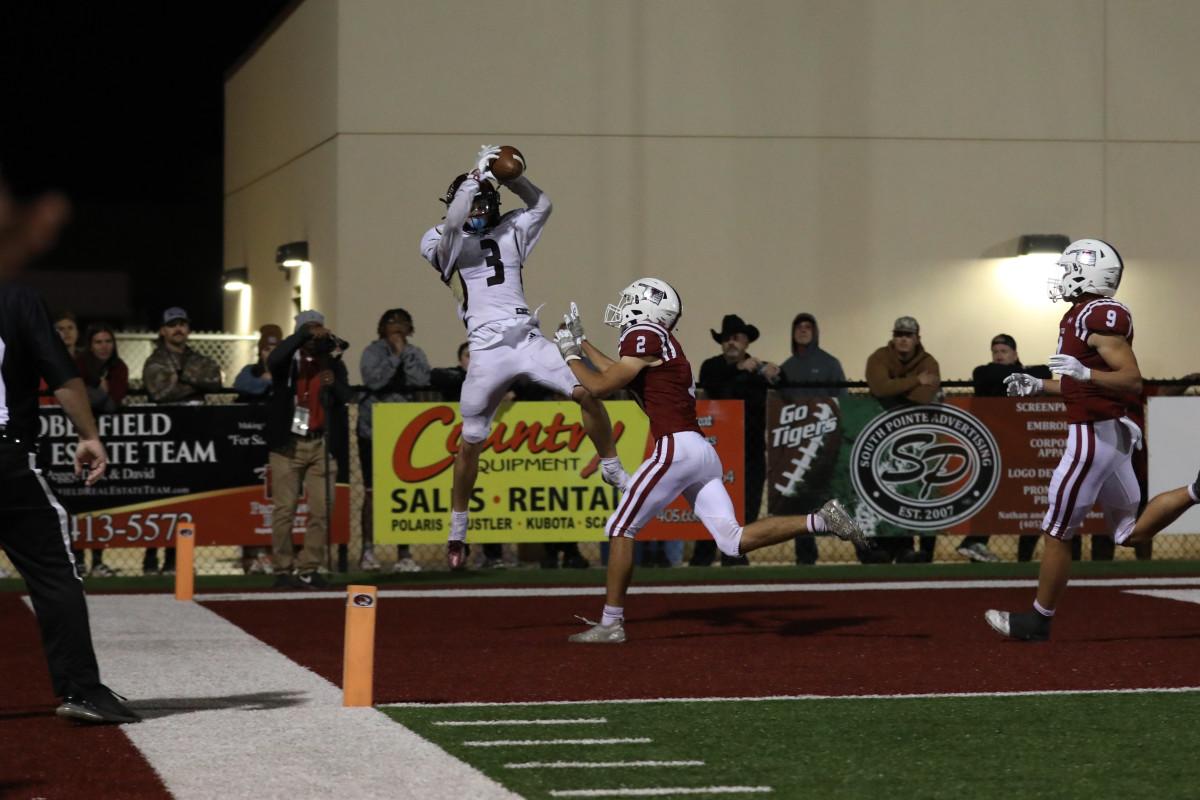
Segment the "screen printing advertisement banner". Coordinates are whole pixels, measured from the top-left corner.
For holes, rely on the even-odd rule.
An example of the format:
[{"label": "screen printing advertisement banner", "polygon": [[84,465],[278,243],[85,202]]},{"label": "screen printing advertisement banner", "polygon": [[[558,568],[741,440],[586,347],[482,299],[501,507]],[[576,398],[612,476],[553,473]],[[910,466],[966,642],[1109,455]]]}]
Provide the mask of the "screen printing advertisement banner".
[{"label": "screen printing advertisement banner", "polygon": [[[873,397],[807,398],[788,402],[772,392],[768,402],[768,506],[772,514],[808,513],[831,497],[840,498],[861,527],[877,536],[946,533],[957,535],[1038,534],[1047,507],[1049,482],[1065,448],[1067,429],[1064,404],[1056,398],[951,398],[945,403],[885,410]],[[1097,509],[1090,514],[1081,533],[1104,533],[1103,516]]]},{"label": "screen printing advertisement banner", "polygon": [[[480,460],[479,474],[469,506],[468,542],[538,542],[603,540],[605,523],[620,501],[620,492],[602,481],[596,450],[583,429],[579,406],[573,402],[528,402],[501,405]],[[446,540],[450,515],[454,456],[458,452],[462,422],[457,403],[399,403],[374,405],[374,528],[377,543],[440,543]],[[697,412],[703,433],[715,445],[725,468],[725,481],[740,519],[743,509],[742,463],[743,429],[741,403],[725,401],[697,401]],[[651,453],[654,445],[645,413],[632,401],[605,402],[623,465],[632,473]],[[681,497],[638,534],[641,539],[701,539],[709,536]]]},{"label": "screen printing advertisement banner", "polygon": [[[59,407],[42,406],[37,462],[61,503],[73,516],[75,548],[170,546],[178,522],[194,522],[196,545],[270,545],[274,504],[265,435],[265,407],[258,405],[215,405],[207,406],[133,406],[96,418],[109,462],[105,477],[89,489],[74,474],[74,453],[78,435]],[[349,486],[337,486],[330,538],[334,544],[349,541]],[[302,496],[293,530],[297,543],[302,543],[307,524],[309,506]]]}]

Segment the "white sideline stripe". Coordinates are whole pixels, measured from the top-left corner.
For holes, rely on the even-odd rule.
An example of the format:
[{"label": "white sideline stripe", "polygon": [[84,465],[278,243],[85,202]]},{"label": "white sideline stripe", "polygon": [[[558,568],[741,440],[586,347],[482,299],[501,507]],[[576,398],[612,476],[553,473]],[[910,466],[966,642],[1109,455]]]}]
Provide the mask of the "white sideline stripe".
[{"label": "white sideline stripe", "polygon": [[[665,595],[688,594],[742,594],[798,592],[885,591],[1013,588],[1030,588],[1038,586],[1036,578],[1023,579],[853,582],[831,583],[698,584],[687,584],[631,587],[628,594]],[[468,589],[378,589],[378,598],[418,598],[422,599],[592,596],[603,595],[604,586],[598,582],[596,586]],[[269,601],[324,598],[345,598],[346,591],[331,591],[228,593],[196,593],[196,600],[203,602],[243,601]],[[1077,587],[1129,587],[1200,586],[1200,576],[1188,577],[1073,579],[1071,585]]]},{"label": "white sideline stripe", "polygon": [[505,769],[576,768],[615,768],[638,767],[671,767],[704,766],[705,762],[700,760],[663,761],[642,760],[638,761],[582,762],[557,761],[553,762],[537,762],[507,763],[503,765]]},{"label": "white sideline stripe", "polygon": [[907,694],[831,695],[816,694],[742,697],[669,697],[642,699],[623,699],[507,702],[415,703],[401,703],[381,704],[380,707],[408,708],[501,707],[565,706],[613,704],[764,702],[771,701],[826,700],[892,700],[915,699],[945,699],[999,697],[1091,695],[1114,694],[1175,693],[1200,692],[1200,686],[1187,687],[1156,687],[1125,689],[1022,691],[1014,692],[913,693]]},{"label": "white sideline stripe", "polygon": [[[158,773],[175,800],[252,797],[256,800],[326,800],[331,797],[457,800],[468,797],[520,800],[515,794],[373,708],[342,708],[342,690],[204,607],[166,595],[109,595],[88,597],[93,638],[105,682],[131,699],[129,706],[143,714],[144,722],[120,727]],[[301,628],[305,621],[297,617],[292,623]],[[341,647],[340,636],[328,646]]]},{"label": "white sideline stripe", "polygon": [[514,725],[558,725],[581,724],[602,724],[607,723],[607,719],[602,717],[594,718],[552,719],[517,720],[482,720],[460,721],[438,721],[431,723],[435,726],[491,726]]},{"label": "white sideline stripe", "polygon": [[727,794],[769,793],[774,792],[771,786],[710,786],[708,787],[671,787],[626,789],[550,790],[549,795],[556,797],[629,797],[679,795]]},{"label": "white sideline stripe", "polygon": [[575,739],[529,740],[502,740],[464,741],[462,746],[479,747],[512,746],[570,745],[598,745],[634,743],[651,743],[653,739],[646,737],[629,737],[627,738],[615,738],[597,739],[593,738]]},{"label": "white sideline stripe", "polygon": [[1129,593],[1179,601],[1200,604],[1200,589],[1193,589],[1189,590],[1131,590]]}]

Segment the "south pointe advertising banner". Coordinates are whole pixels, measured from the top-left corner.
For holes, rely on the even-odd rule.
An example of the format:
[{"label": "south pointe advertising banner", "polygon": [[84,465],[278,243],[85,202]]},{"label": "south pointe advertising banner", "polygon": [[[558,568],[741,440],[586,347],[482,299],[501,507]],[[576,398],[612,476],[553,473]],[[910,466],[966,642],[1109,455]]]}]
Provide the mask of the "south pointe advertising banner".
[{"label": "south pointe advertising banner", "polygon": [[[578,405],[573,402],[524,402],[503,405],[495,418],[480,461],[479,475],[469,505],[469,542],[538,542],[603,540],[605,525],[621,498],[619,491],[603,482],[595,449],[584,431]],[[450,516],[454,458],[459,448],[462,422],[457,403],[402,403],[376,405],[373,410],[374,440],[374,531],[378,543],[440,543],[446,540]],[[743,419],[741,403],[725,401],[697,401],[698,420],[704,434],[717,449],[725,469],[724,479],[740,519],[743,507]],[[647,416],[633,401],[606,402],[622,463],[632,473],[653,450]],[[682,497],[666,509],[638,535],[643,539],[701,539],[709,536]]]},{"label": "south pointe advertising banner", "polygon": [[[1047,487],[1066,445],[1067,427],[1064,404],[1057,398],[994,398],[954,397],[944,403],[885,409],[871,397],[813,398],[789,401],[773,394],[768,401],[768,505],[772,515],[810,512],[832,496],[841,499],[863,529],[877,536],[924,534],[984,535],[1041,533],[1041,521],[1048,507]],[[1094,509],[1080,531],[1085,534],[1105,533],[1103,514]]]},{"label": "south pointe advertising banner", "polygon": [[[193,522],[197,545],[270,545],[274,504],[265,435],[265,407],[258,405],[208,405],[204,406],[133,406],[96,418],[109,463],[106,475],[95,485],[87,488],[74,474],[74,456],[77,433],[60,408],[48,405],[41,409],[37,462],[61,503],[73,517],[75,548],[171,546],[178,522]],[[349,541],[349,486],[337,486],[331,529],[331,543],[344,543]],[[293,530],[296,543],[302,543],[308,520],[308,505],[302,496]]]}]

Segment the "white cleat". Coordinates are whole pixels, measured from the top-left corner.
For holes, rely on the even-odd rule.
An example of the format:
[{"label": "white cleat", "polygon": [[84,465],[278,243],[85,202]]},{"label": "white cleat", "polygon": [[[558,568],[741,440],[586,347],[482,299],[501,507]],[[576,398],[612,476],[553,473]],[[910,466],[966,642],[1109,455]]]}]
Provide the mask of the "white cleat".
[{"label": "white cleat", "polygon": [[862,531],[854,522],[837,499],[832,499],[825,503],[817,513],[825,522],[828,530],[843,541],[850,541],[858,546],[864,547],[868,544],[866,537]]},{"label": "white cleat", "polygon": [[618,620],[608,627],[598,623],[584,632],[569,636],[569,641],[579,643],[624,643],[626,639],[623,620]]}]

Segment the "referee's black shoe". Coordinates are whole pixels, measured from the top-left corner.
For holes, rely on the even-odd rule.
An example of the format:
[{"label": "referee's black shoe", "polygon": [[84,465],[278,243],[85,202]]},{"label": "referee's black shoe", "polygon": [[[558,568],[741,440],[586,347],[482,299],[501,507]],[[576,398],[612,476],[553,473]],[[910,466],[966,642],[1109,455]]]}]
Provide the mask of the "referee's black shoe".
[{"label": "referee's black shoe", "polygon": [[57,716],[90,724],[116,724],[141,722],[141,716],[121,704],[124,699],[102,684],[98,684],[66,696],[56,711]]}]

